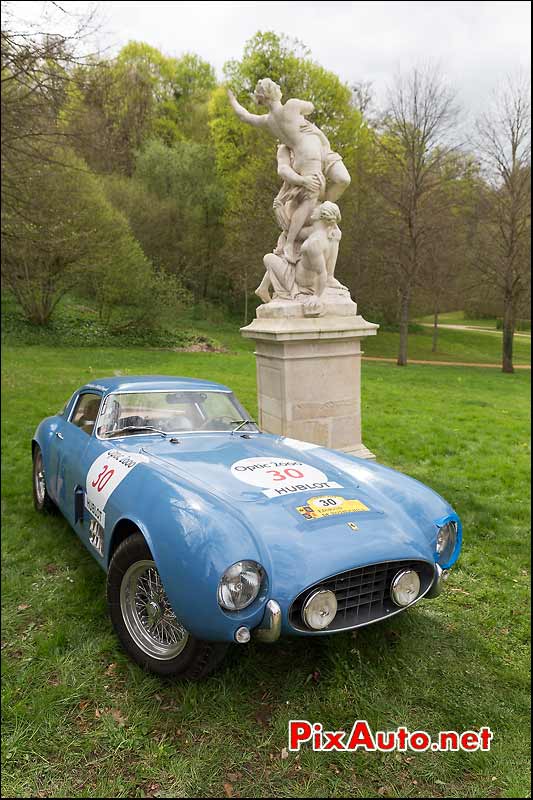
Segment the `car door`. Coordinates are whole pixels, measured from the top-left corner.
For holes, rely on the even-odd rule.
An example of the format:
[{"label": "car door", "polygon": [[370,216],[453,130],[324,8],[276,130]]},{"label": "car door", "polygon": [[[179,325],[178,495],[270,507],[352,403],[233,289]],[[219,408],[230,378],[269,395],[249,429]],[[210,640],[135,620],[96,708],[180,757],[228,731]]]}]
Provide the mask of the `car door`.
[{"label": "car door", "polygon": [[93,390],[80,392],[73,405],[66,424],[62,428],[62,437],[59,448],[58,483],[61,483],[61,505],[63,512],[82,540],[86,541],[88,536],[87,526],[84,525],[84,502],[85,480],[89,464],[88,459],[88,452],[95,441],[93,433],[102,398],[102,393]]}]

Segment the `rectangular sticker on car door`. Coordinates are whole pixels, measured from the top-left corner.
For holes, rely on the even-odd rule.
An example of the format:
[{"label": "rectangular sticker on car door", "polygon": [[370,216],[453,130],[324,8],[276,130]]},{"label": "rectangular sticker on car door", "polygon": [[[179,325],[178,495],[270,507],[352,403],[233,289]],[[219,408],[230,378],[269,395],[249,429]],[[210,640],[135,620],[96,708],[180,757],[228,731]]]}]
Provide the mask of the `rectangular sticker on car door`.
[{"label": "rectangular sticker on car door", "polygon": [[89,469],[86,480],[85,506],[94,518],[104,527],[105,523],[105,506],[109,498],[116,488],[139,463],[143,463],[149,460],[147,456],[137,453],[131,453],[114,449],[105,452],[94,461]]}]

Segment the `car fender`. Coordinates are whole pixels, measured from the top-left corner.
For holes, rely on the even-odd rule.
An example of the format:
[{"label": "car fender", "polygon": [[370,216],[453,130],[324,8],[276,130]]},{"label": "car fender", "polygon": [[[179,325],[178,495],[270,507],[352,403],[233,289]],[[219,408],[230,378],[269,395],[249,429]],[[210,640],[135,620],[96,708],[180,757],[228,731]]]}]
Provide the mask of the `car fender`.
[{"label": "car fender", "polygon": [[390,513],[394,504],[398,514],[405,515],[417,524],[421,532],[432,545],[436,534],[435,522],[447,516],[456,517],[454,509],[442,496],[425,484],[412,477],[379,463],[324,449],[319,453],[324,460],[346,471],[364,487],[370,487],[381,494],[387,501]]},{"label": "car fender", "polygon": [[[271,571],[269,555],[257,536],[252,533],[236,509],[229,508],[227,503],[211,494],[202,495],[189,487],[171,480],[165,475],[141,464],[116,490],[106,505],[105,563],[109,563],[114,533],[126,520],[136,526],[143,535],[152,554],[170,602],[177,616],[187,629],[196,637],[209,640],[232,641],[235,632],[242,624],[252,628],[261,622],[268,595],[268,576]],[[249,607],[240,612],[226,612],[218,605],[217,590],[222,573],[231,565],[240,560],[255,560],[265,569],[266,577],[258,597]]]},{"label": "car fender", "polygon": [[36,444],[40,449],[42,454],[45,476],[47,476],[47,490],[53,500],[57,502],[56,483],[54,470],[52,467],[52,449],[54,445],[55,435],[59,432],[64,419],[59,415],[55,415],[44,419],[37,427],[31,441],[31,445],[32,459]]}]

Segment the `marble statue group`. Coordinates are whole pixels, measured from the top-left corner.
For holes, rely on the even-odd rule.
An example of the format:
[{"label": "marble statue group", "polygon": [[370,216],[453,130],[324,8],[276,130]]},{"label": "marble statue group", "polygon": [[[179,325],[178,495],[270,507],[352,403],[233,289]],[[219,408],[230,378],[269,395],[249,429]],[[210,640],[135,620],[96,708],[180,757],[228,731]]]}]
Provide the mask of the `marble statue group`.
[{"label": "marble statue group", "polygon": [[301,304],[303,316],[321,316],[326,312],[328,303],[351,303],[349,291],[334,276],[341,235],[339,227],[341,216],[337,201],[350,183],[350,176],[339,154],[333,151],[325,134],[305,117],[315,111],[312,102],[290,98],[282,105],[280,87],[268,77],[257,82],[254,96],[257,104],[268,107],[268,113],[259,115],[250,113],[238,103],[232,92],[228,89],[229,100],[239,119],[255,127],[265,129],[278,141],[277,158],[278,172],[282,185],[273,203],[275,216],[280,228],[280,233],[275,249],[264,256],[265,276],[255,292],[265,304],[276,304],[286,308],[290,304]]}]

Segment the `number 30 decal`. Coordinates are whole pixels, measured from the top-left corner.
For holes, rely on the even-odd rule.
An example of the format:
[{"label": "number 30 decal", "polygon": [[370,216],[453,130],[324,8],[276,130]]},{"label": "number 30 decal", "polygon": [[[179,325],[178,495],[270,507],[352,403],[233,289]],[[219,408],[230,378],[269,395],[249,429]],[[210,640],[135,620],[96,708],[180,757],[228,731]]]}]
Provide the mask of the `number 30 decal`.
[{"label": "number 30 decal", "polygon": [[339,501],[337,498],[331,497],[327,498],[319,498],[317,501],[322,507],[342,505],[342,501]]},{"label": "number 30 decal", "polygon": [[283,470],[283,473],[277,470],[266,470],[267,475],[269,473],[275,476],[272,480],[277,481],[286,480],[287,477],[294,478],[304,478],[304,473],[294,468],[287,468]]},{"label": "number 30 decal", "polygon": [[85,505],[93,516],[105,527],[105,514],[104,509],[109,498],[121,483],[139,463],[144,463],[148,461],[148,457],[141,454],[124,452],[116,449],[105,452],[95,459],[89,468],[86,479]]},{"label": "number 30 decal", "polygon": [[91,486],[97,489],[98,493],[102,491],[114,474],[115,470],[109,468],[107,464],[105,464],[102,470],[95,480],[91,481]]}]

